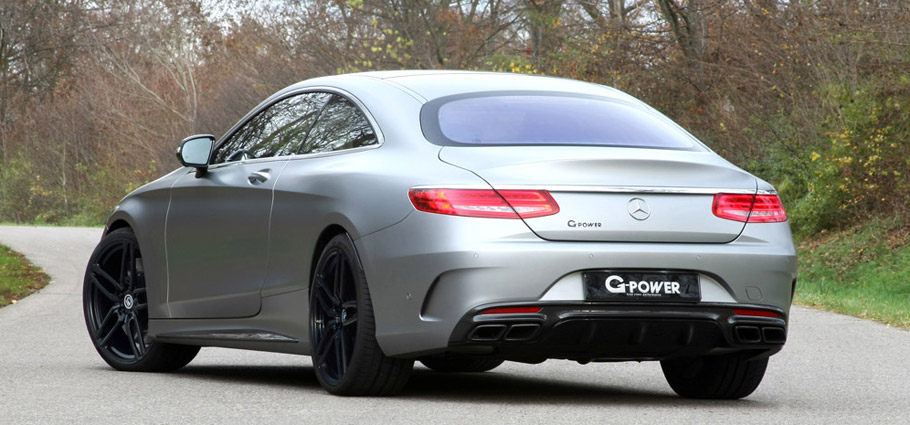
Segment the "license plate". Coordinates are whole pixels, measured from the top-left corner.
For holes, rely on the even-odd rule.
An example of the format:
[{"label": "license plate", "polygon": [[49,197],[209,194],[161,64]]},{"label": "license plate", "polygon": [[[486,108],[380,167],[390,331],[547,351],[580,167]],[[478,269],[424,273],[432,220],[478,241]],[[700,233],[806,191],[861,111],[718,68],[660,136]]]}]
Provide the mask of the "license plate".
[{"label": "license plate", "polygon": [[658,301],[695,302],[700,301],[700,291],[699,276],[694,273],[597,271],[583,273],[583,277],[586,301],[640,301],[647,302]]}]

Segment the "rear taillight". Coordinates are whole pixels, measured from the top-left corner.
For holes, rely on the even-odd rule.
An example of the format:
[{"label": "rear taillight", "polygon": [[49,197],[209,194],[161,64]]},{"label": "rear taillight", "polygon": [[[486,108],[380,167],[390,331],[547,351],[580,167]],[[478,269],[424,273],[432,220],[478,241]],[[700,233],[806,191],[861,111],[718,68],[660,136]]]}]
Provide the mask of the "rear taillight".
[{"label": "rear taillight", "polygon": [[499,218],[531,218],[552,215],[558,213],[559,207],[548,191],[538,190],[516,190],[452,189],[441,188],[425,189],[410,189],[409,194],[412,203],[418,210],[432,213],[474,217]]},{"label": "rear taillight", "polygon": [[742,222],[757,223],[783,222],[787,220],[786,213],[778,196],[774,194],[760,194],[756,195],[738,194],[722,194],[715,194],[712,211],[718,217]]}]

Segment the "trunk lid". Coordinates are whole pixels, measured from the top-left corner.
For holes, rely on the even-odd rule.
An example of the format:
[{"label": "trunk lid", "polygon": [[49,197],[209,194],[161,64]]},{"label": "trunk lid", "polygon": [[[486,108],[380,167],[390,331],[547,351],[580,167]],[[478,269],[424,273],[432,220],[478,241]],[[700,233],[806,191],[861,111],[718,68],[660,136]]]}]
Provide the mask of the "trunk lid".
[{"label": "trunk lid", "polygon": [[524,220],[530,229],[543,239],[562,241],[663,242],[683,243],[725,243],[734,240],[742,231],[745,223],[719,218],[712,213],[714,193],[756,193],[757,179],[711,152],[605,147],[494,146],[448,147],[441,148],[439,158],[444,162],[472,171],[498,190],[515,189],[547,189],[559,205],[560,211],[554,215]]}]

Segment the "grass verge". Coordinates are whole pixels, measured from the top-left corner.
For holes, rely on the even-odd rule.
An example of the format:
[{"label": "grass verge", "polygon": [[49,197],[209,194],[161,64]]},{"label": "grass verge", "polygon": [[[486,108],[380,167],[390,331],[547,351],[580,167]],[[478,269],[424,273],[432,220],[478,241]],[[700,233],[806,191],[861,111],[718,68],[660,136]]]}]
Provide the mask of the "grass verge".
[{"label": "grass verge", "polygon": [[0,244],[0,308],[13,303],[49,284],[50,278],[40,268],[33,266],[24,256]]},{"label": "grass verge", "polygon": [[910,330],[910,224],[899,218],[886,219],[874,219],[864,225],[838,232],[824,233],[799,243],[800,269],[796,300],[798,304],[874,320]]}]

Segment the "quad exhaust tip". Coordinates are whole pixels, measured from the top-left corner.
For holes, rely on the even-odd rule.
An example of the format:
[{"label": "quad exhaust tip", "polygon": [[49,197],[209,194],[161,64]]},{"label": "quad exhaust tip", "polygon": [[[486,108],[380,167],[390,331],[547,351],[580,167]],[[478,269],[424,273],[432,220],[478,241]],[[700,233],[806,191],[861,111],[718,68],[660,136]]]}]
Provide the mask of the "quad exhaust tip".
[{"label": "quad exhaust tip", "polygon": [[738,343],[749,344],[756,344],[764,342],[770,344],[783,344],[786,340],[786,332],[782,327],[774,326],[754,326],[742,325],[734,327],[734,335]]},{"label": "quad exhaust tip", "polygon": [[763,340],[768,343],[784,343],[786,340],[786,333],[783,328],[775,327],[763,327],[762,332]]},{"label": "quad exhaust tip", "polygon": [[503,340],[508,341],[527,341],[533,339],[538,333],[541,327],[540,324],[532,323],[520,323],[511,325],[501,324],[486,324],[475,327],[469,335],[469,340],[477,342],[491,342]]},{"label": "quad exhaust tip", "polygon": [[540,328],[540,324],[514,324],[516,325],[511,325],[505,335],[505,340],[510,341],[524,341],[532,339],[537,333]]}]

